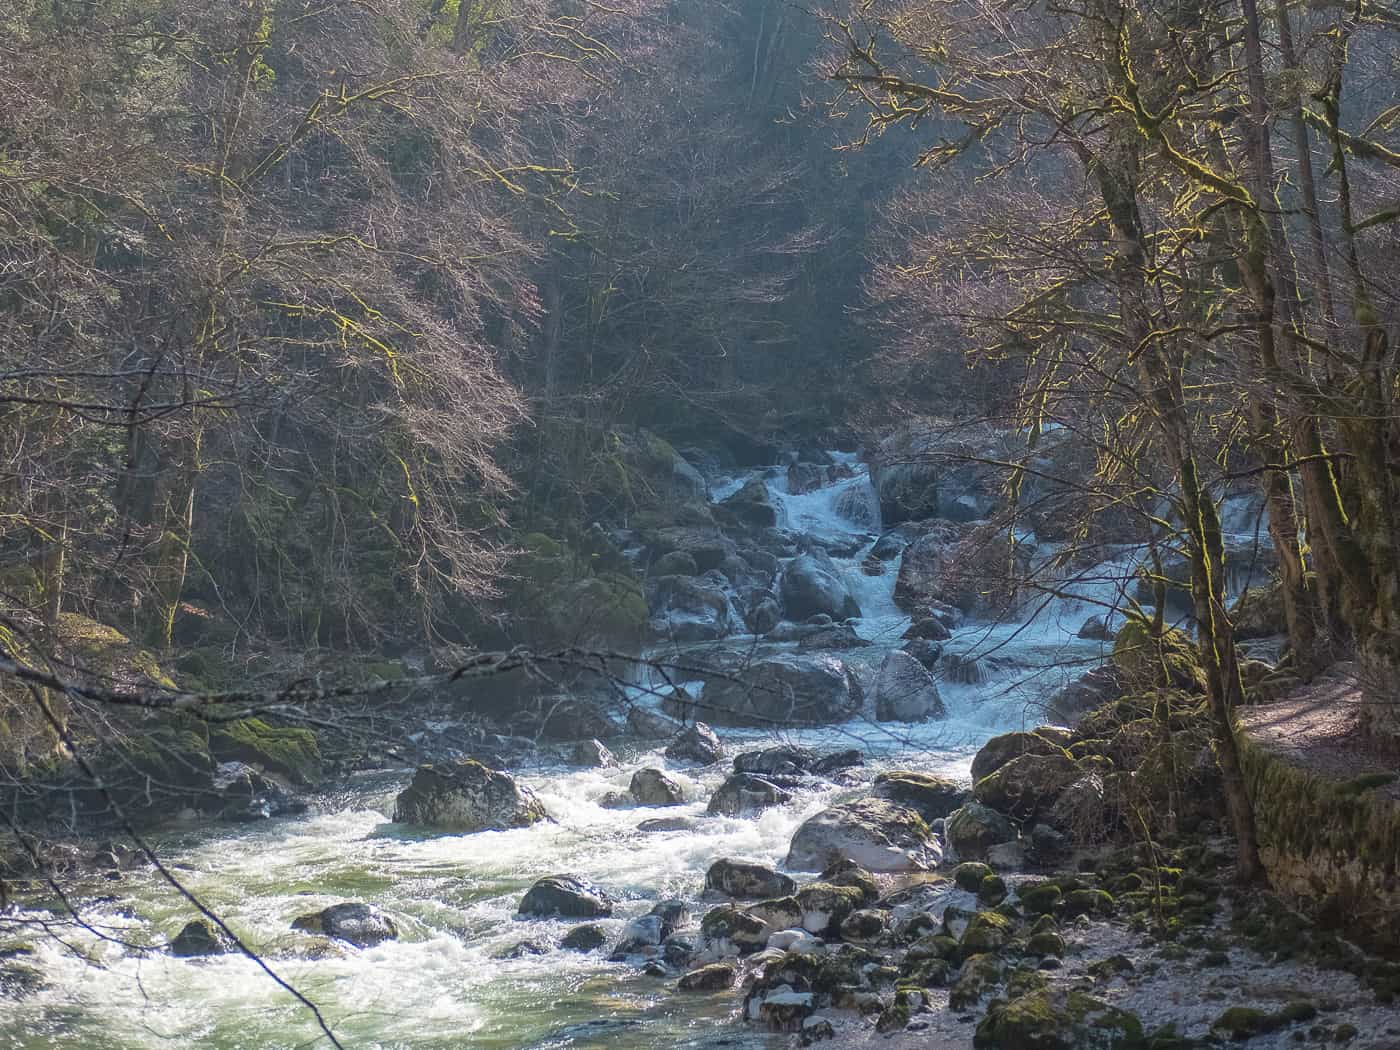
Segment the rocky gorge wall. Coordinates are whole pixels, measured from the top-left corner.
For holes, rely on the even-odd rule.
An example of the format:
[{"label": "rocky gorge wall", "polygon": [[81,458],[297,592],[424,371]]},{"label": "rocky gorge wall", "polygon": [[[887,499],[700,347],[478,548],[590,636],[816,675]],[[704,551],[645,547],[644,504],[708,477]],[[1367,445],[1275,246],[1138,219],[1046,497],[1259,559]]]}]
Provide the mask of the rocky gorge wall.
[{"label": "rocky gorge wall", "polygon": [[1367,776],[1342,781],[1302,768],[1277,754],[1268,746],[1242,733],[1241,755],[1250,795],[1254,803],[1262,856],[1273,888],[1281,894],[1318,911],[1320,920],[1341,925],[1365,947],[1391,955],[1400,950],[1400,803],[1384,791],[1385,777]]}]

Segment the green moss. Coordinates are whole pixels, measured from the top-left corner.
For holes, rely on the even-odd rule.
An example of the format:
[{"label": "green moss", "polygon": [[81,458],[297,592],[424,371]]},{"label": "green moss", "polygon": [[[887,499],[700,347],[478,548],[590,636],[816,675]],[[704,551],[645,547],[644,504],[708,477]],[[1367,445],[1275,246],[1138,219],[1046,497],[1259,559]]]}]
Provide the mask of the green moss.
[{"label": "green moss", "polygon": [[1276,1030],[1280,1025],[1278,1019],[1273,1015],[1261,1010],[1249,1007],[1231,1007],[1220,1014],[1212,1024],[1211,1029],[1212,1033],[1220,1037],[1238,1041],[1244,1041],[1258,1035]]},{"label": "green moss", "polygon": [[1010,941],[1012,933],[1012,922],[1005,917],[994,912],[982,911],[973,916],[963,933],[960,944],[963,954],[968,956],[999,951]]},{"label": "green moss", "polygon": [[1033,933],[1026,943],[1026,950],[1029,955],[1063,957],[1065,950],[1065,944],[1062,937],[1057,933],[1049,931],[1045,932]]},{"label": "green moss", "polygon": [[984,863],[973,861],[969,861],[958,865],[952,872],[953,879],[960,889],[973,893],[978,892],[983,880],[993,874],[992,869]]},{"label": "green moss", "polygon": [[1153,636],[1151,622],[1139,616],[1130,616],[1114,640],[1112,659],[1132,691],[1158,686],[1176,687],[1195,693],[1205,693],[1205,677],[1194,642],[1186,633],[1175,629],[1166,629],[1159,638]]},{"label": "green moss", "polygon": [[1026,912],[1037,915],[1048,914],[1058,906],[1062,897],[1062,890],[1056,885],[1049,882],[1034,884],[1023,884],[1017,891],[1018,899]]},{"label": "green moss", "polygon": [[981,880],[977,890],[979,901],[986,904],[996,905],[1001,903],[1007,897],[1007,886],[1004,880],[999,875],[989,874]]},{"label": "green moss", "polygon": [[311,785],[321,778],[321,756],[315,735],[310,729],[295,727],[274,727],[257,718],[249,718],[211,728],[209,744],[212,753],[219,762],[238,761],[258,766],[267,772],[281,775],[300,785]]},{"label": "green moss", "polygon": [[[1328,907],[1329,919],[1371,950],[1390,957],[1400,951],[1400,897],[1393,884],[1400,852],[1400,803],[1371,788],[1359,787],[1365,777],[1340,782],[1297,767],[1246,736],[1241,734],[1240,761],[1254,809],[1261,850],[1273,886],[1285,895]],[[1277,934],[1277,929],[1260,933]]]}]

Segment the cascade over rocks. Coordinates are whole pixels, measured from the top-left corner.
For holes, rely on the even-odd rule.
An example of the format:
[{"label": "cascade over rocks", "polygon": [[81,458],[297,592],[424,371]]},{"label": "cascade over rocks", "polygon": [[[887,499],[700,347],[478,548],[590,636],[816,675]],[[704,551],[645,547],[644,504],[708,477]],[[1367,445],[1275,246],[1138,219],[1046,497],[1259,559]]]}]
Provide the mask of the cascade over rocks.
[{"label": "cascade over rocks", "polygon": [[543,806],[530,789],[519,783],[508,773],[493,771],[475,760],[420,766],[410,785],[396,798],[394,821],[465,833],[526,827],[549,818]]},{"label": "cascade over rocks", "polygon": [[937,685],[929,671],[915,658],[904,652],[896,650],[887,654],[876,677],[874,691],[875,718],[880,721],[916,722],[947,717]]},{"label": "cascade over rocks", "polygon": [[518,914],[533,917],[595,918],[611,916],[613,909],[613,900],[608,894],[584,877],[571,874],[559,874],[545,877],[537,881],[523,897],[518,908]]},{"label": "cascade over rocks", "polygon": [[860,712],[864,695],[856,678],[840,659],[824,654],[799,654],[781,653],[756,660],[738,675],[738,680],[711,679],[702,690],[700,705],[710,719],[721,724],[770,726],[835,723],[845,721]]},{"label": "cascade over rocks", "polygon": [[790,869],[820,871],[838,860],[849,860],[871,872],[903,872],[932,870],[941,861],[942,848],[916,810],[882,798],[865,798],[829,807],[807,820],[794,835],[785,864]]},{"label": "cascade over rocks", "polygon": [[780,582],[780,593],[784,609],[788,618],[797,621],[824,614],[837,621],[862,616],[861,609],[835,564],[828,555],[809,552],[794,559],[784,567]]},{"label": "cascade over rocks", "polygon": [[387,940],[398,939],[398,930],[395,923],[377,907],[359,902],[348,902],[330,906],[319,912],[298,917],[292,924],[292,929],[320,934],[363,948],[372,947]]}]

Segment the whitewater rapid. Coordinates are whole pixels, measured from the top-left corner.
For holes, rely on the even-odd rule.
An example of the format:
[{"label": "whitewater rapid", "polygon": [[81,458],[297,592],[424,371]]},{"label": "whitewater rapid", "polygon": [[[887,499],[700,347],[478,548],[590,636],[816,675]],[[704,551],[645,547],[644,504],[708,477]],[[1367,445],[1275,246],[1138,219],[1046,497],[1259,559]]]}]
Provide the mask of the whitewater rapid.
[{"label": "whitewater rapid", "polygon": [[[613,933],[661,897],[685,897],[698,917],[707,905],[697,900],[709,864],[726,855],[780,865],[796,827],[842,791],[833,785],[747,820],[703,816],[706,801],[728,769],[672,770],[691,802],[664,810],[603,808],[605,794],[624,790],[636,768],[667,765],[658,750],[621,748],[619,768],[602,770],[541,766],[519,770],[556,822],[471,836],[428,834],[391,823],[388,813],[409,772],[364,776],[333,809],[316,815],[164,836],[158,850],[185,883],[265,955],[277,972],[318,1004],[346,1047],[511,1050],[607,1046],[616,1050],[645,1047],[770,1046],[780,1041],[734,1022],[738,996],[675,996],[673,979],[649,978],[633,967],[555,948],[567,925],[515,917],[520,896],[538,877],[562,871],[586,875],[625,901],[606,925]],[[129,947],[171,938],[194,914],[178,893],[149,873],[130,873],[118,887],[97,881],[78,894],[89,930],[65,924],[61,939],[35,936],[36,963],[52,986],[22,1003],[0,1003],[0,1048],[290,1048],[314,1045],[318,1033],[308,1013],[241,955],[188,960]],[[783,732],[721,731],[729,753],[781,739],[819,749],[863,748],[870,776],[883,769],[910,768],[966,779],[971,758],[989,736],[1039,722],[1038,702],[1103,655],[1103,644],[1075,637],[1086,616],[1102,615],[1116,584],[1067,581],[1067,595],[1049,600],[1031,623],[964,624],[945,648],[984,656],[989,678],[976,686],[941,682],[948,720],[897,726],[864,722]],[[781,469],[761,471],[785,529],[847,538],[857,553],[836,560],[866,614],[856,629],[875,647],[857,652],[867,659],[897,645],[910,620],[892,600],[897,562],[875,577],[859,569],[879,534],[878,504],[863,465],[837,454],[854,475],[810,494],[790,494]],[[293,918],[343,900],[372,901],[396,918],[402,937],[374,948],[311,960],[297,957]],[[636,824],[655,815],[699,817],[693,830],[643,833]],[[714,499],[723,499],[748,480],[746,475],[715,484]],[[534,942],[547,952],[508,958],[521,942]]]}]

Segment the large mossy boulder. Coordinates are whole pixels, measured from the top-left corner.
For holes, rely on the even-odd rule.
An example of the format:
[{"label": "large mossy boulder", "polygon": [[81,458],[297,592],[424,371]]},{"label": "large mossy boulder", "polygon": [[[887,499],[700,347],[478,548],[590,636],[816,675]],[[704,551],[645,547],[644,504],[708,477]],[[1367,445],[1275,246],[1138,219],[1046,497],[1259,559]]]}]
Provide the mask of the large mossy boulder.
[{"label": "large mossy boulder", "polygon": [[272,726],[260,718],[249,718],[211,727],[209,738],[209,750],[218,762],[241,762],[260,768],[263,772],[281,776],[297,785],[308,786],[320,781],[322,773],[322,760],[315,734],[308,728]]},{"label": "large mossy boulder", "polygon": [[930,774],[897,770],[880,774],[876,777],[873,787],[875,795],[914,809],[927,821],[945,818],[964,803],[967,797],[967,791],[949,779]]},{"label": "large mossy boulder", "polygon": [[733,677],[711,679],[706,683],[698,705],[712,722],[728,725],[772,727],[839,723],[854,717],[863,707],[864,693],[856,677],[840,659],[826,654],[781,653],[756,660]]},{"label": "large mossy boulder", "polygon": [[1113,663],[1121,674],[1127,691],[1142,691],[1164,686],[1181,689],[1191,693],[1205,693],[1206,682],[1196,645],[1185,632],[1170,628],[1164,629],[1160,635],[1154,635],[1151,622],[1140,616],[1130,616],[1115,638],[1113,646]]},{"label": "large mossy boulder", "polygon": [[974,758],[971,768],[972,779],[975,783],[990,775],[1014,759],[1026,755],[1066,755],[1065,745],[1069,736],[1062,731],[1043,727],[1033,732],[1016,731],[993,737],[982,747]]},{"label": "large mossy boulder", "polygon": [[420,766],[409,786],[396,799],[394,821],[465,833],[525,827],[549,819],[544,807],[529,788],[519,783],[508,773],[492,770],[473,759],[459,762]]},{"label": "large mossy boulder", "polygon": [[994,1001],[976,1030],[973,1045],[976,1050],[1146,1050],[1147,1042],[1140,1022],[1136,1016],[1078,991],[1040,989],[1006,1001]]},{"label": "large mossy boulder", "polygon": [[941,860],[942,848],[917,810],[883,798],[865,798],[835,805],[816,814],[801,825],[793,838],[785,865],[792,870],[820,871],[841,860],[851,861],[870,872],[909,872],[933,870]]},{"label": "large mossy boulder", "polygon": [[1065,753],[1040,755],[1026,754],[1013,759],[974,785],[974,798],[982,804],[1021,821],[1030,821],[1049,810],[1064,791],[1084,774],[1079,764]]}]

